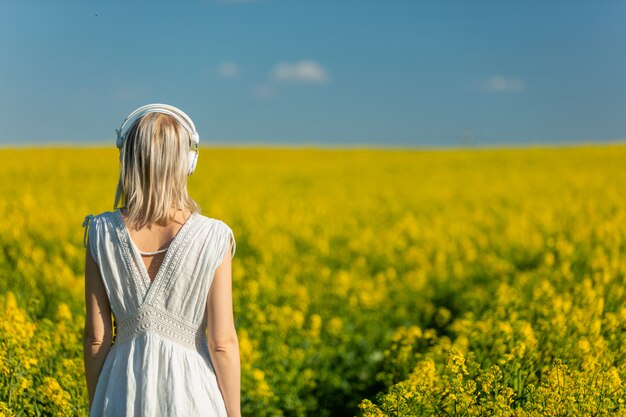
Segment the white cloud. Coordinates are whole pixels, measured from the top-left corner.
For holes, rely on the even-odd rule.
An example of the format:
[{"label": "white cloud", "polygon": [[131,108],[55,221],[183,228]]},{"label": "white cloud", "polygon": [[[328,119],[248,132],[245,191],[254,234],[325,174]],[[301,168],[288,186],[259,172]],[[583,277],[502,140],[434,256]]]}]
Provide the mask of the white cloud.
[{"label": "white cloud", "polygon": [[513,77],[493,76],[482,82],[482,89],[486,91],[495,92],[517,92],[524,91],[526,87],[524,81],[519,78]]},{"label": "white cloud", "polygon": [[218,72],[221,77],[226,78],[233,78],[238,76],[239,74],[239,66],[235,63],[226,61],[219,64],[218,68]]},{"label": "white cloud", "polygon": [[279,81],[292,81],[310,83],[326,83],[330,77],[327,71],[318,62],[307,60],[303,60],[293,63],[283,62],[276,65],[272,72],[273,79]]},{"label": "white cloud", "polygon": [[256,86],[252,89],[252,93],[253,97],[264,99],[269,99],[275,97],[277,92],[276,92],[275,88],[268,84],[260,84]]}]

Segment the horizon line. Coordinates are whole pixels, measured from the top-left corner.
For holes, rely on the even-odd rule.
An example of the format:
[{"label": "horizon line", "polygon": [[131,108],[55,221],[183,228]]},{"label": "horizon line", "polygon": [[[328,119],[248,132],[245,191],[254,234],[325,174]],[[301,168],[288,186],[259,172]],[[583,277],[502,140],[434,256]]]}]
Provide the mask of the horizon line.
[{"label": "horizon line", "polygon": [[[572,148],[613,146],[626,145],[626,138],[597,141],[589,140],[581,141],[533,142],[485,143],[438,145],[421,144],[417,145],[397,144],[355,143],[307,143],[253,142],[236,143],[214,142],[208,145],[200,145],[198,149],[272,149],[279,150],[298,149],[305,150],[309,149],[326,150],[474,150],[507,149],[552,148]],[[108,142],[46,142],[38,143],[34,142],[18,144],[14,143],[0,143],[0,150],[52,149],[90,149],[107,148],[116,149],[114,144],[112,145]]]}]

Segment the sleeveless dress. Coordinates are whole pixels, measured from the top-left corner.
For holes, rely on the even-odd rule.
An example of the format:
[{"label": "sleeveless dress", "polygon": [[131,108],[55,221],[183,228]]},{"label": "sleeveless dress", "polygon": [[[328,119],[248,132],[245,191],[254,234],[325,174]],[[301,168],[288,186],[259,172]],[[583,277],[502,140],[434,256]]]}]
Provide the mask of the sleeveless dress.
[{"label": "sleeveless dress", "polygon": [[230,244],[233,257],[235,252],[235,239],[231,228],[223,221],[195,213],[191,214],[170,244],[153,282],[151,281],[138,249],[132,240],[119,209],[95,215],[88,215],[83,223],[85,230],[84,245],[88,237],[92,256],[98,265],[114,317],[115,331],[114,343],[105,360],[97,385],[89,417],[158,416],[179,417],[207,416],[228,417],[208,348],[206,330],[206,302],[215,271],[225,256]]}]

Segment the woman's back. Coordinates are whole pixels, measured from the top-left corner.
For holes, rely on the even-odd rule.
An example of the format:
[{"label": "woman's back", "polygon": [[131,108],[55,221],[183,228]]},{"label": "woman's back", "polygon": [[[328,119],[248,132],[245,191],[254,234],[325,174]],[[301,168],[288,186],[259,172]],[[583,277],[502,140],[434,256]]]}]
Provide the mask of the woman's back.
[{"label": "woman's back", "polygon": [[171,210],[171,220],[165,225],[155,223],[147,227],[140,228],[129,226],[131,222],[126,213],[122,209],[123,216],[132,241],[134,242],[137,249],[144,248],[144,251],[139,250],[151,280],[153,281],[164,258],[169,248],[169,244],[173,241],[180,230],[192,213],[179,210]]},{"label": "woman's back", "polygon": [[223,416],[227,415],[207,345],[207,298],[216,269],[229,251],[234,257],[235,241],[231,228],[224,222],[193,212],[177,232],[164,255],[152,280],[137,246],[132,239],[121,212],[118,208],[95,216],[87,216],[85,223],[91,254],[98,266],[116,324],[114,344],[106,358],[97,385],[90,416],[187,416],[202,415]]}]

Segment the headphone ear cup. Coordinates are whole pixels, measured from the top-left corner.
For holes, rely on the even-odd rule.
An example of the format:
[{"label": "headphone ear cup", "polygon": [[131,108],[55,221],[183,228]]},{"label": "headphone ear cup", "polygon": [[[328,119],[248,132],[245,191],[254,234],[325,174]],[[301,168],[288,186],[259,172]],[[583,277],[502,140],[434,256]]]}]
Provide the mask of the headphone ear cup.
[{"label": "headphone ear cup", "polygon": [[116,140],[116,144],[117,148],[121,148],[123,144],[121,133],[122,132],[118,129],[115,129],[116,135],[117,135]]},{"label": "headphone ear cup", "polygon": [[195,150],[193,150],[189,152],[189,168],[188,175],[192,175],[195,170],[197,163],[198,156],[198,152]]}]

